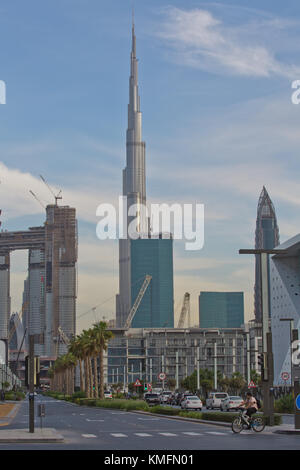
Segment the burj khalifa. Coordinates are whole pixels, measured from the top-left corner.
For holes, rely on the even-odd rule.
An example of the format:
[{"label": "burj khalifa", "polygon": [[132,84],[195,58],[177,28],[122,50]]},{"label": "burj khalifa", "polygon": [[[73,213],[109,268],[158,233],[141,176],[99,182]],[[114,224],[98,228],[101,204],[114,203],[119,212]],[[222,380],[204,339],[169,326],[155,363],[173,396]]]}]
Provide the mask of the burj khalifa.
[{"label": "burj khalifa", "polygon": [[140,98],[138,90],[138,60],[136,57],[136,40],[134,23],[133,21],[132,29],[131,69],[129,83],[128,125],[126,139],[126,166],[123,172],[123,194],[127,199],[127,214],[130,207],[134,209],[134,214],[132,213],[127,223],[127,239],[119,239],[119,293],[116,299],[116,327],[123,327],[131,307],[132,302],[131,295],[131,270],[130,239],[128,236],[128,227],[133,218],[139,221],[137,227],[137,232],[144,232],[148,230],[147,225],[147,221],[144,216],[144,211],[140,209],[141,205],[145,206],[146,202],[145,150],[145,143],[142,139],[142,114],[140,110]]}]

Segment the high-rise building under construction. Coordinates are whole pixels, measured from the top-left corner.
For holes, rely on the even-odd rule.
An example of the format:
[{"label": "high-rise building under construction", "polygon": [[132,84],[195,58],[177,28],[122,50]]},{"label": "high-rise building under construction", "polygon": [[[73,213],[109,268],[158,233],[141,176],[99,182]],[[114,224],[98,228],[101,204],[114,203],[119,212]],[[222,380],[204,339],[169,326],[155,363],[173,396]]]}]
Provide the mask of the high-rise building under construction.
[{"label": "high-rise building under construction", "polygon": [[[46,206],[46,220],[43,227],[32,227],[25,231],[7,232],[0,232],[0,340],[7,341],[9,336],[10,298],[10,253],[15,250],[28,250],[28,277],[24,284],[23,306],[19,315],[20,321],[23,313],[22,323],[26,336],[35,334],[35,354],[46,357],[54,357],[66,351],[66,345],[59,341],[58,327],[61,327],[65,334],[70,338],[75,334],[76,304],[77,288],[76,283],[77,243],[77,223],[75,209],[68,206],[59,206],[55,204]],[[25,340],[25,346],[29,343]]]}]

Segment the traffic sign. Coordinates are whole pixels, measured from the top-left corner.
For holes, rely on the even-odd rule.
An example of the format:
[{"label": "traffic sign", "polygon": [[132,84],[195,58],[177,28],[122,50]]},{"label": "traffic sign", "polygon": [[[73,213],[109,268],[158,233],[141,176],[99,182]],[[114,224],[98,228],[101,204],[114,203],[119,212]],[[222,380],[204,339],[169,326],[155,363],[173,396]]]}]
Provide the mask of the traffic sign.
[{"label": "traffic sign", "polygon": [[291,375],[287,372],[282,372],[281,376],[282,380],[286,381],[289,380],[290,376]]},{"label": "traffic sign", "polygon": [[248,386],[248,388],[256,388],[256,386],[254,382],[252,381],[254,380],[251,380]]},{"label": "traffic sign", "polygon": [[296,401],[296,406],[299,411],[300,409],[300,394],[298,394],[296,398],[296,400],[295,403]]},{"label": "traffic sign", "polygon": [[166,378],[166,374],[164,372],[160,372],[158,375],[159,380],[164,381]]},{"label": "traffic sign", "polygon": [[152,384],[150,383],[147,384],[148,391],[151,391],[152,389]]},{"label": "traffic sign", "polygon": [[140,379],[136,379],[136,381],[134,385],[135,386],[141,386],[141,382],[138,380]]}]

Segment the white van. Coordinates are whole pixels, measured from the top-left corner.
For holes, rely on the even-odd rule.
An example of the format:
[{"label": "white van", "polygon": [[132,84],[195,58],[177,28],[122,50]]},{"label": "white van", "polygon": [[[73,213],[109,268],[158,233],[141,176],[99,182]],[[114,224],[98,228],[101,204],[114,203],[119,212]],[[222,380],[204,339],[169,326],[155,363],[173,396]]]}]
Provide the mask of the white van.
[{"label": "white van", "polygon": [[225,392],[212,392],[206,400],[206,409],[209,409],[220,408],[221,404],[221,401],[228,397],[229,395]]}]

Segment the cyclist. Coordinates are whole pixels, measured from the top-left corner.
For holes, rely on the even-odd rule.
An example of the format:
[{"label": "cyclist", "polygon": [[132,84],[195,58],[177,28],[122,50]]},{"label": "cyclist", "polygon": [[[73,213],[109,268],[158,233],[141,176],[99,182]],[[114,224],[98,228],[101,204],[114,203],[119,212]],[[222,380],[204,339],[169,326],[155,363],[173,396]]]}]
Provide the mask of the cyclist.
[{"label": "cyclist", "polygon": [[256,400],[253,396],[251,392],[247,392],[246,396],[246,400],[242,402],[240,406],[245,408],[245,409],[242,415],[243,419],[248,426],[249,428],[250,424],[250,420],[252,415],[258,411],[258,406]]}]

